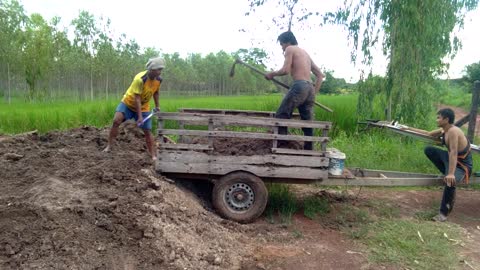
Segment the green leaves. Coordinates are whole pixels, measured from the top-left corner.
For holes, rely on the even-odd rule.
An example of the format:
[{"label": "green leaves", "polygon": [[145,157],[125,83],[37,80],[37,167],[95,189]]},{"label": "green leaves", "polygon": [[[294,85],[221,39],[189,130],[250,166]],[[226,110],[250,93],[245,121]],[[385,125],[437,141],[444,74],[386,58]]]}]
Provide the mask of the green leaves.
[{"label": "green leaves", "polygon": [[472,83],[478,80],[479,82],[480,80],[480,60],[479,62],[471,64],[467,66],[466,67],[466,74],[465,79],[470,83]]},{"label": "green leaves", "polygon": [[[359,62],[368,68],[374,64],[373,50],[381,42],[384,54],[389,60],[387,75],[384,82],[379,85],[379,80],[374,79],[370,82],[360,83],[360,93],[358,108],[360,114],[369,117],[368,113],[373,113],[372,102],[380,103],[387,111],[388,118],[400,119],[406,123],[424,125],[428,115],[432,110],[432,82],[435,77],[445,72],[447,67],[444,61],[445,57],[453,57],[460,47],[460,41],[452,32],[455,27],[462,27],[465,13],[477,7],[479,0],[361,0],[357,1],[345,0],[343,6],[334,12],[324,12],[320,25],[327,23],[343,25],[352,44],[351,57],[352,62]],[[286,19],[290,17],[289,25],[305,20],[318,12],[293,9],[295,5],[300,6],[302,1],[282,0],[277,3],[286,9],[291,16],[276,16],[277,26],[285,25]],[[260,6],[264,5],[269,1],[249,0],[251,13]],[[376,87],[368,90],[367,87]],[[292,22],[294,18],[298,19]]]}]

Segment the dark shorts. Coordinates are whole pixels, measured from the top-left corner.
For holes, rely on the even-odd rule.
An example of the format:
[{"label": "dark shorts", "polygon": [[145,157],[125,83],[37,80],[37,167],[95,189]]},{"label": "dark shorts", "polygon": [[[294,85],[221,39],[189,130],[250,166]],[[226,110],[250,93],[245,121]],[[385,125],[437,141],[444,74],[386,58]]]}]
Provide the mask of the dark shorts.
[{"label": "dark shorts", "polygon": [[[449,156],[448,151],[435,147],[431,146],[427,146],[424,150],[426,155],[438,169],[442,174],[446,175],[448,174],[449,160]],[[466,173],[465,169],[457,164],[454,174],[456,182],[461,182],[465,177]],[[470,176],[472,172],[473,162],[472,155],[470,152],[463,161],[465,166],[468,170],[469,176]]]},{"label": "dark shorts", "polygon": [[306,81],[302,80],[298,80],[293,82],[293,83],[289,90],[283,99],[281,104],[276,113],[276,118],[291,119],[293,111],[298,108],[300,115],[302,120],[311,120],[313,116],[313,107],[315,99],[315,91],[313,86],[311,82]]},{"label": "dark shorts", "polygon": [[[313,117],[313,105],[315,101],[315,92],[312,82],[302,80],[298,80],[293,82],[293,83],[289,90],[283,99],[281,104],[275,114],[275,118],[287,119],[291,119],[294,110],[298,108],[299,113],[302,120],[311,120]],[[313,128],[302,128],[305,136],[313,136]],[[304,147],[305,150],[313,150],[313,142],[305,142]],[[286,127],[279,127],[278,132],[280,134],[288,135],[288,131]]]},{"label": "dark shorts", "polygon": [[[136,122],[138,119],[137,113],[129,108],[122,102],[116,107],[116,112],[120,112],[123,113],[124,117],[124,121],[132,119],[134,119]],[[150,118],[141,125],[140,128],[148,130],[152,130],[152,118]],[[145,119],[150,113],[151,112],[142,112],[142,117]]]}]

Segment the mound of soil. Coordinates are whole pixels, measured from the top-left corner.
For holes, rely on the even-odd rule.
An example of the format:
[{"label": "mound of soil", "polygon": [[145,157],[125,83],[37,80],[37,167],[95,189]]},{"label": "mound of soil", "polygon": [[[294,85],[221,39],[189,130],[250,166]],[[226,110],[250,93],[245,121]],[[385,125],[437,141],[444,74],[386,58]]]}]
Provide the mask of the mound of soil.
[{"label": "mound of soil", "polygon": [[53,132],[43,135],[33,134],[22,136],[2,137],[0,141],[0,183],[2,187],[0,197],[0,269],[240,269],[243,259],[250,256],[245,247],[250,225],[242,225],[221,219],[215,214],[203,208],[196,196],[155,173],[152,162],[146,153],[143,135],[128,124],[121,129],[116,146],[110,154],[100,151],[105,147],[108,130],[89,127],[84,127],[62,132]]}]

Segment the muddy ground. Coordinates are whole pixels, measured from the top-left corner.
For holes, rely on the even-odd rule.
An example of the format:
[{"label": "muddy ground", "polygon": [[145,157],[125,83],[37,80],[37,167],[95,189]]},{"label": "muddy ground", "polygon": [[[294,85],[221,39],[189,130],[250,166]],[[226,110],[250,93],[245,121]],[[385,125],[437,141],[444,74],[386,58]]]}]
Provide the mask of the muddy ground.
[{"label": "muddy ground", "polygon": [[[0,269],[297,269],[398,269],[392,265],[379,265],[370,263],[363,247],[344,234],[336,225],[328,221],[336,212],[322,222],[311,220],[300,214],[294,216],[291,224],[269,223],[264,216],[252,224],[242,225],[219,218],[211,208],[208,196],[200,197],[183,184],[175,183],[156,174],[151,161],[146,153],[142,134],[136,129],[123,126],[116,146],[110,154],[101,151],[105,146],[108,129],[84,127],[62,132],[53,132],[43,135],[35,134],[0,137],[0,249]],[[332,204],[341,203],[361,204],[375,198],[388,201],[400,208],[407,219],[414,215],[410,208],[428,208],[440,198],[441,191],[384,191],[363,189],[360,193],[355,190],[338,202],[335,193],[327,196]],[[450,220],[465,228],[467,245],[461,254],[474,264],[480,265],[478,242],[480,238],[480,210],[480,192],[463,190],[459,194],[454,214]],[[292,186],[298,196],[324,196],[328,194],[313,186]]]}]

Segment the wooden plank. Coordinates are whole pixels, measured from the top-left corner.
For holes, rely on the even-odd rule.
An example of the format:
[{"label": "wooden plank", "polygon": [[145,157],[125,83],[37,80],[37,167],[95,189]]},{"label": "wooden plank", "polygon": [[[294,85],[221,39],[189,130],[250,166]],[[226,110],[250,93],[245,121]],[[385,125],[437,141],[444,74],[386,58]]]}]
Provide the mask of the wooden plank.
[{"label": "wooden plank", "polygon": [[159,160],[156,163],[156,170],[160,173],[181,173],[207,175],[225,175],[231,172],[238,171],[246,171],[254,174],[261,178],[263,177],[270,178],[293,178],[311,180],[315,180],[326,179],[328,176],[328,171],[324,169],[319,169],[303,167],[289,167],[267,166],[232,164],[225,166],[225,164],[209,163],[192,163],[170,162]]},{"label": "wooden plank", "polygon": [[469,112],[470,117],[469,124],[468,123],[467,137],[470,142],[474,142],[476,124],[477,118],[478,107],[480,102],[480,80],[479,82],[478,80],[474,82],[474,85],[472,93],[472,100],[470,114]]},{"label": "wooden plank", "polygon": [[310,156],[314,156],[325,157],[325,152],[321,152],[308,150],[300,150],[284,148],[272,148],[272,152],[278,154],[295,155]]},{"label": "wooden plank", "polygon": [[[413,137],[417,139],[420,139],[428,143],[439,144],[441,143],[440,139],[434,138],[434,137],[423,134],[409,130],[402,130],[397,127],[394,126],[389,123],[382,121],[378,121],[380,122],[374,123],[372,122],[367,124],[370,126],[382,128],[387,128],[392,131],[399,134],[408,136]],[[472,144],[471,143],[471,148],[472,152],[476,153],[480,153],[480,147],[476,145]]]},{"label": "wooden plank", "polygon": [[440,176],[436,174],[430,174],[410,172],[393,171],[379,170],[375,170],[360,168],[347,168],[348,171],[352,174],[357,177],[362,177],[379,178],[383,177],[383,178],[387,177],[388,178],[437,178]]},{"label": "wooden plank", "polygon": [[[208,129],[211,133],[214,129],[214,123],[212,119],[209,119],[208,125]],[[208,139],[208,145],[212,148],[213,148],[213,144],[214,142],[213,137],[209,136]]]},{"label": "wooden plank", "polygon": [[[252,116],[263,117],[274,117],[275,113],[276,112],[270,111],[262,111],[246,110],[242,110],[220,109],[211,109],[205,108],[207,109],[197,108],[180,108],[178,112],[192,113],[215,114],[236,115]],[[299,113],[293,113],[292,118],[297,119],[301,118],[300,117]]]},{"label": "wooden plank", "polygon": [[160,144],[159,149],[167,149],[186,150],[191,150],[210,151],[214,149],[208,145],[198,144],[190,144],[179,143],[175,144]]},{"label": "wooden plank", "polygon": [[256,114],[270,116],[270,115],[274,115],[275,112],[271,111],[265,111],[245,110],[221,109],[199,108],[181,108],[177,111],[181,112],[190,113],[215,114],[229,114],[233,115],[242,114]]},{"label": "wooden plank", "polygon": [[460,127],[467,123],[468,121],[469,123],[470,118],[470,114],[465,115],[463,118],[462,118],[458,120],[454,123],[455,126]]},{"label": "wooden plank", "polygon": [[[316,182],[320,185],[337,186],[343,186],[347,185],[354,186],[383,186],[387,187],[400,186],[431,186],[444,185],[443,177],[437,178],[374,178],[364,177],[366,178],[344,179],[329,179]],[[480,179],[471,179],[469,183],[480,183]],[[465,186],[462,184],[456,184],[459,186]]]},{"label": "wooden plank", "polygon": [[196,122],[200,125],[206,125],[211,118],[214,121],[215,125],[249,126],[266,127],[279,126],[285,126],[295,128],[305,128],[331,129],[331,122],[309,121],[303,120],[287,119],[252,117],[225,115],[207,114],[185,113],[172,113],[162,112],[158,114],[158,118],[161,119],[181,121]]},{"label": "wooden plank", "polygon": [[[272,150],[277,148],[278,144],[278,140],[273,140]],[[279,128],[277,127],[273,127],[273,134],[278,134],[278,132]]]},{"label": "wooden plank", "polygon": [[[386,187],[399,186],[414,186],[437,185],[442,185],[444,184],[435,179],[425,180],[425,178],[421,178],[419,182],[405,184],[405,181],[398,179],[394,179],[387,184],[384,179],[376,179],[372,180],[368,178],[362,179],[361,181],[349,179],[345,180],[339,179],[329,179],[318,181],[314,179],[285,178],[277,178],[261,177],[264,182],[280,183],[303,184],[310,184],[314,183],[319,185],[330,186],[382,186]],[[175,173],[162,173],[170,178],[193,179],[201,180],[202,181],[212,179],[217,179],[221,177],[220,175],[193,174]],[[475,178],[470,180],[470,183],[475,184],[480,184],[480,178]],[[466,185],[460,184],[458,186],[464,186]]]},{"label": "wooden plank", "polygon": [[384,121],[380,121],[375,123],[374,122],[370,122],[369,121],[368,126],[370,126],[382,128],[386,128],[396,133],[403,135],[414,137],[418,139],[421,139],[425,141],[435,143],[439,143],[440,141],[434,137],[423,134],[410,130],[404,130],[397,127],[393,125],[389,122]]},{"label": "wooden plank", "polygon": [[330,138],[326,137],[305,136],[297,135],[285,135],[265,133],[244,132],[226,131],[214,131],[192,130],[184,130],[166,129],[161,130],[157,130],[159,135],[178,135],[197,136],[212,137],[235,138],[256,139],[271,140],[275,139],[279,140],[300,141],[309,141],[328,142]]},{"label": "wooden plank", "polygon": [[259,165],[268,166],[272,165],[281,166],[308,167],[328,167],[329,158],[314,156],[293,156],[271,155],[236,156],[215,155],[192,151],[168,151],[164,150],[159,152],[158,159],[162,161],[169,162],[198,163],[208,163],[225,164],[228,166],[231,164],[254,165]]},{"label": "wooden plank", "polygon": [[[321,143],[321,151],[324,152],[325,152],[327,148],[327,144],[328,143],[325,142]],[[322,136],[324,137],[328,137],[328,131],[327,129],[323,129],[322,132]]]}]

